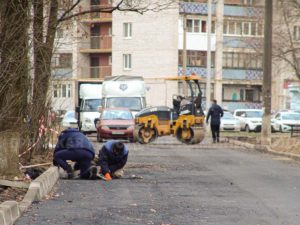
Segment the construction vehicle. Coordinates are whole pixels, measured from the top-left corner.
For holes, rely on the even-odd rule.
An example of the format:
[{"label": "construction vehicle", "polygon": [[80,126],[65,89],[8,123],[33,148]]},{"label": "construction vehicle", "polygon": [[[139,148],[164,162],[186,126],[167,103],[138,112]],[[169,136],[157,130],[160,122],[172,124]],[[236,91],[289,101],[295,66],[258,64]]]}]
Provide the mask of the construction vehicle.
[{"label": "construction vehicle", "polygon": [[[168,80],[181,81],[186,82],[189,88],[191,96],[189,104],[183,104],[179,110],[172,109],[166,106],[151,107],[143,109],[135,117],[135,122],[134,139],[142,144],[147,144],[153,142],[160,136],[173,135],[181,142],[187,144],[196,144],[201,142],[204,138],[204,115],[201,104],[202,102],[202,94],[199,83],[199,77],[196,75],[190,75],[192,76],[170,77],[164,79]],[[195,98],[194,87],[198,92],[197,98]],[[177,99],[173,99],[173,105],[175,100]]]}]

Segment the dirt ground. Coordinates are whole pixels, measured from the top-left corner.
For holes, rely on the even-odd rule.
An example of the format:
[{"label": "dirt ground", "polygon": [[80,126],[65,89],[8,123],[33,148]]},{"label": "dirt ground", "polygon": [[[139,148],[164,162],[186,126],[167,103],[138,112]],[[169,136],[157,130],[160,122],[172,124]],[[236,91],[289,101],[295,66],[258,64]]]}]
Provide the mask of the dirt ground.
[{"label": "dirt ground", "polygon": [[[19,202],[22,201],[27,191],[27,188],[19,188],[3,186],[0,185],[0,204],[5,201],[12,200]],[[32,165],[46,163],[52,163],[52,152],[50,151],[45,154],[45,156],[41,155],[35,155],[27,165]],[[30,183],[30,178],[29,180],[25,173],[29,174],[29,171],[31,171],[31,175],[33,171],[44,171],[50,167],[50,165],[45,165],[47,166],[41,166],[35,167],[33,168],[37,170],[22,170],[23,173],[20,173],[20,174],[16,179],[11,181],[16,181],[16,180],[21,182]]]},{"label": "dirt ground", "polygon": [[27,189],[13,188],[6,188],[2,187],[1,189],[0,187],[0,203],[5,202],[3,201],[13,200],[19,202],[23,200],[23,198],[27,191]]},{"label": "dirt ground", "polygon": [[[297,154],[300,154],[300,135],[292,137],[291,137],[290,133],[272,133],[271,136],[271,149],[275,151],[282,152]],[[226,137],[244,142],[247,142],[253,144],[260,144],[260,133],[252,133],[248,134],[244,132],[241,132],[235,135],[229,133],[225,133],[222,137]]]}]

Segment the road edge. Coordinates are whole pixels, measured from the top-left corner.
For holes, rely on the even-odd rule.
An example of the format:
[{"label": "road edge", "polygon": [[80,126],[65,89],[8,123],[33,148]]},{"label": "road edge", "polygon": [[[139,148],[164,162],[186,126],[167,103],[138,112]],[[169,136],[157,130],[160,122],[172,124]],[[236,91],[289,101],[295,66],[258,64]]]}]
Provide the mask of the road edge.
[{"label": "road edge", "polygon": [[262,152],[269,153],[274,155],[286,157],[291,158],[295,160],[300,161],[300,155],[296,154],[283,152],[279,152],[274,150],[269,146],[267,145],[253,144],[236,140],[230,139],[228,137],[228,143],[235,144],[233,145],[241,146],[247,148],[256,150]]},{"label": "road edge", "polygon": [[48,194],[56,183],[59,178],[59,172],[58,167],[52,166],[37,178],[31,182],[27,192],[21,202],[13,201],[6,201],[0,204],[0,225],[13,225],[16,220],[30,207],[33,202],[41,200],[44,196]]}]

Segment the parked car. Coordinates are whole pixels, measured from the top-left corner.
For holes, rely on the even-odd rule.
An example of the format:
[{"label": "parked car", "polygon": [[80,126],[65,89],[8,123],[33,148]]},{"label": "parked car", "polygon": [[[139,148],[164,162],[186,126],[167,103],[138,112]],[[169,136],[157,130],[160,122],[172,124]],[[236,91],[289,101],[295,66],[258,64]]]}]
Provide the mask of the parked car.
[{"label": "parked car", "polygon": [[61,125],[63,129],[72,128],[78,128],[77,119],[75,117],[75,111],[71,110],[72,111],[68,111],[65,113],[61,122]]},{"label": "parked car", "polygon": [[300,126],[300,113],[292,112],[277,112],[279,113],[275,114],[274,118],[271,119],[271,127],[273,132],[287,132],[291,131],[291,126]]},{"label": "parked car", "polygon": [[262,121],[263,111],[260,109],[238,109],[234,111],[234,117],[238,119],[240,122],[240,126],[241,130],[244,130],[248,132],[254,131],[256,132],[260,132],[261,130]]},{"label": "parked car", "polygon": [[106,108],[108,109],[103,109],[103,110],[99,119],[97,122],[96,126],[97,130],[97,142],[102,142],[104,138],[105,139],[126,139],[132,142],[133,141],[134,119],[132,114],[130,110],[129,109],[117,108]]},{"label": "parked car", "polygon": [[221,121],[220,130],[223,131],[240,131],[240,121],[233,116],[232,113],[228,112],[229,111],[224,111],[223,117],[221,117]]}]

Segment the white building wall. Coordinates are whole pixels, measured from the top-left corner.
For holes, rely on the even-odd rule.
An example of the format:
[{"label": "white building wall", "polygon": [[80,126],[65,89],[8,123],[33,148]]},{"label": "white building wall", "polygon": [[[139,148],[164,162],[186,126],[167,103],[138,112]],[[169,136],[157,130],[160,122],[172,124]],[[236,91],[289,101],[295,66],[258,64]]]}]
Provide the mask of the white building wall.
[{"label": "white building wall", "polygon": [[[53,54],[55,55],[59,54],[68,53],[72,54],[72,74],[71,76],[69,75],[65,77],[56,78],[51,84],[52,84],[50,88],[49,89],[49,95],[51,99],[51,105],[53,109],[58,111],[60,110],[64,111],[69,110],[74,110],[75,106],[74,97],[73,90],[74,92],[74,83],[73,79],[74,75],[74,69],[73,71],[74,65],[74,43],[73,45],[74,39],[73,25],[72,21],[69,21],[68,24],[61,24],[59,28],[57,29],[62,29],[62,32],[60,37],[59,37],[57,32],[54,45],[54,50]],[[53,93],[54,89],[53,85],[71,85],[71,96],[69,97],[57,97],[55,99]]]},{"label": "white building wall", "polygon": [[[168,85],[164,87],[164,81],[150,81],[149,78],[160,78],[170,76],[176,76],[178,68],[178,11],[178,6],[177,4],[171,8],[157,12],[147,12],[142,15],[134,12],[126,12],[114,11],[113,16],[112,61],[112,75],[136,75],[143,76],[148,86],[147,97],[147,101],[148,105],[165,105],[166,101],[170,107],[172,95],[168,96],[166,88],[173,88],[176,90],[170,92],[176,92],[177,85]],[[123,37],[123,23],[127,23],[125,22],[132,23],[132,38],[127,39]],[[132,60],[132,69],[128,70],[124,70],[123,65],[123,54],[131,54]]]}]

